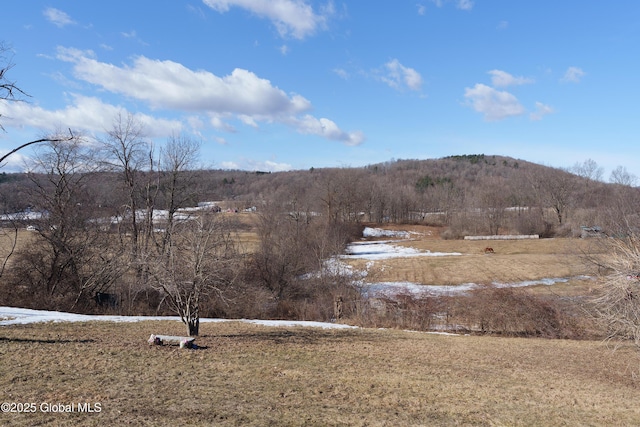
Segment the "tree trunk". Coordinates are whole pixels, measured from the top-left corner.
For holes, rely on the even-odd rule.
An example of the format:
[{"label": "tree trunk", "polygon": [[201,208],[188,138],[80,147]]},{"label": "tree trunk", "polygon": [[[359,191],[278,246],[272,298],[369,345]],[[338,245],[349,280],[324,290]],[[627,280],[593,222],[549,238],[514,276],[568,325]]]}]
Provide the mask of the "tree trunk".
[{"label": "tree trunk", "polygon": [[194,316],[196,317],[189,318],[187,319],[187,323],[188,335],[191,336],[198,336],[199,332],[199,316]]}]

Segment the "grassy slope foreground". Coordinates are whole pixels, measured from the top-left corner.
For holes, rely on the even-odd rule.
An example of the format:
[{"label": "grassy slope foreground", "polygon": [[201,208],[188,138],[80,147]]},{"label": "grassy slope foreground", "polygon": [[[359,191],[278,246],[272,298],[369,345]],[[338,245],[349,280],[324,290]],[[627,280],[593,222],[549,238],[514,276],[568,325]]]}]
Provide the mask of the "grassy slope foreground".
[{"label": "grassy slope foreground", "polygon": [[640,389],[635,379],[638,372],[638,354],[629,346],[614,351],[599,342],[437,335],[411,332],[361,329],[331,330],[312,328],[276,328],[238,323],[204,323],[197,343],[207,348],[192,350],[147,345],[146,338],[152,333],[183,333],[180,322],[147,322],[124,324],[102,323],[63,323],[0,327],[0,388],[3,402],[100,403],[101,413],[0,413],[0,424],[25,426],[44,425],[97,425],[340,426],[484,425],[489,426],[640,425]]}]

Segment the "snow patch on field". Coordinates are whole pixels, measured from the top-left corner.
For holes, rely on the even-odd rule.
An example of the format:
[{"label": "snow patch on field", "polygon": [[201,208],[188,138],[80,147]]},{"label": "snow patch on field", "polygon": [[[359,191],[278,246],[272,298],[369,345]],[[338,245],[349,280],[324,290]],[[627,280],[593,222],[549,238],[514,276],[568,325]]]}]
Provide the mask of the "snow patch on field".
[{"label": "snow patch on field", "polygon": [[396,245],[397,241],[372,241],[370,242],[355,242],[349,245],[346,250],[346,254],[341,257],[345,259],[358,259],[379,260],[395,258],[419,257],[424,256],[459,256],[463,254],[456,252],[447,253],[441,252],[422,251],[414,248]]},{"label": "snow patch on field", "polygon": [[363,231],[363,237],[367,238],[382,237],[395,237],[407,239],[410,237],[410,233],[406,231],[401,231],[389,230],[377,228],[366,227]]},{"label": "snow patch on field", "polygon": [[[48,311],[2,306],[0,309],[0,319],[5,319],[0,321],[0,326],[7,325],[25,324],[51,322],[84,322],[97,321],[120,322],[160,321],[158,320],[180,321],[180,318],[176,316],[129,316],[107,315],[86,315],[54,311]],[[201,318],[200,323],[215,322],[222,322],[237,321],[260,325],[278,327],[304,326],[305,327],[316,327],[328,329],[334,329],[355,328],[354,326],[324,322],[304,321],[270,320],[228,319],[219,319]]]},{"label": "snow patch on field", "polygon": [[[451,296],[464,295],[473,290],[480,289],[483,285],[472,283],[468,283],[457,285],[430,285],[408,282],[379,282],[375,283],[360,283],[361,288],[366,295],[370,297],[393,297],[404,294],[408,294],[415,297],[442,296]],[[537,280],[530,280],[506,283],[500,282],[494,282],[490,285],[496,288],[525,287],[541,285],[550,286],[560,283],[567,283],[572,278],[544,278]],[[583,280],[591,278],[587,276],[579,276],[572,279]]]}]

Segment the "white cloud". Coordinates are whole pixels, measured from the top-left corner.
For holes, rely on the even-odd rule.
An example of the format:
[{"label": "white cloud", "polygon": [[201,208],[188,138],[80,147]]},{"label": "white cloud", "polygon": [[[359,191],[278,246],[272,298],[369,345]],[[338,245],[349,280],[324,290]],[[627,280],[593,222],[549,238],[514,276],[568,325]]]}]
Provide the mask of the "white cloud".
[{"label": "white cloud", "polygon": [[[5,101],[0,101],[0,113],[5,119],[4,125],[15,127],[32,127],[48,131],[57,126],[64,128],[80,129],[95,132],[101,132],[111,127],[113,118],[124,109],[120,107],[104,103],[97,98],[71,94],[72,103],[63,109],[55,110],[46,110],[39,106],[27,103],[9,103]],[[137,112],[134,117],[143,124],[148,131],[149,137],[164,136],[181,131],[182,125],[179,121],[159,119]]]},{"label": "white cloud", "polygon": [[122,32],[120,33],[123,37],[128,38],[137,38],[137,34],[135,30],[133,30],[129,32]]},{"label": "white cloud", "polygon": [[285,163],[279,163],[269,160],[265,161],[261,161],[250,159],[242,159],[239,161],[224,161],[219,164],[222,169],[241,170],[276,172],[287,171],[293,169],[292,165]]},{"label": "white cloud", "polygon": [[476,111],[483,114],[486,121],[498,121],[509,117],[521,115],[525,113],[525,109],[519,102],[515,96],[508,92],[504,91],[499,91],[483,84],[477,84],[472,88],[465,88],[465,96],[468,105]]},{"label": "white cloud", "polygon": [[132,67],[121,67],[97,61],[92,52],[85,52],[72,49],[58,48],[58,59],[74,63],[74,73],[77,78],[99,86],[111,92],[117,93],[147,102],[153,108],[175,109],[187,111],[206,111],[220,113],[238,113],[242,114],[272,116],[282,114],[296,114],[309,110],[311,106],[310,102],[301,96],[297,95],[288,96],[285,92],[271,85],[270,81],[260,78],[250,71],[235,68],[230,75],[219,77],[206,71],[193,71],[176,62],[155,60],[141,56],[136,58]]},{"label": "white cloud", "polygon": [[576,83],[580,82],[581,78],[586,74],[581,68],[575,67],[574,68],[573,66],[568,68],[563,77],[560,81],[567,82],[572,82]]},{"label": "white cloud", "polygon": [[[25,167],[30,160],[29,156],[26,156],[19,152],[15,152],[8,157],[0,166],[3,172],[19,172],[24,171]],[[0,157],[5,155],[10,151],[6,150],[0,150]]]},{"label": "white cloud", "polygon": [[492,85],[495,87],[503,87],[533,83],[535,83],[533,79],[522,77],[516,77],[504,71],[499,70],[495,69],[488,72],[492,77]]},{"label": "white cloud", "polygon": [[[470,10],[472,9],[474,5],[474,1],[472,0],[455,0],[456,9],[457,8],[463,10]],[[437,7],[442,7],[446,1],[447,2],[448,2],[452,0],[431,0]]]},{"label": "white cloud", "polygon": [[503,30],[507,29],[509,25],[508,21],[503,20],[498,23],[497,28],[499,30]]},{"label": "white cloud", "polygon": [[201,118],[197,116],[191,116],[186,118],[186,120],[189,125],[192,129],[197,130],[201,129],[205,126]]},{"label": "white cloud", "polygon": [[67,25],[74,24],[76,23],[69,17],[70,16],[63,11],[50,7],[43,11],[44,16],[52,23],[58,27],[61,28]]},{"label": "white cloud", "polygon": [[307,114],[312,104],[300,94],[288,94],[272,85],[270,81],[259,77],[248,70],[236,69],[226,76],[220,77],[203,70],[193,71],[176,62],[155,60],[140,56],[135,58],[132,66],[118,66],[97,61],[93,52],[66,48],[58,48],[57,59],[72,63],[75,77],[98,86],[108,91],[148,103],[153,109],[178,110],[199,114],[208,114],[212,127],[229,131],[235,130],[225,121],[235,117],[250,126],[257,127],[259,122],[275,122],[287,124],[302,133],[313,134],[352,145],[362,142],[363,138],[359,132],[345,132],[329,119],[318,119]]},{"label": "white cloud", "polygon": [[224,162],[220,162],[220,168],[222,169],[233,170],[240,169],[239,165],[235,162],[229,161],[222,161]]},{"label": "white cloud", "polygon": [[417,4],[416,7],[417,5],[418,14],[421,15],[425,15],[426,11],[426,7],[425,6],[421,4]]},{"label": "white cloud", "polygon": [[339,141],[350,146],[360,145],[364,140],[364,135],[360,132],[346,132],[342,130],[331,120],[324,118],[319,119],[310,115],[306,115],[301,118],[292,118],[290,124],[296,127],[299,132],[305,134],[310,134],[320,136],[332,140]]},{"label": "white cloud", "polygon": [[422,77],[415,69],[406,67],[400,63],[396,58],[384,64],[384,74],[380,76],[380,79],[391,87],[397,89],[401,89],[406,87],[414,91],[419,91],[422,86]]},{"label": "white cloud", "polygon": [[218,130],[221,130],[227,132],[232,133],[236,132],[236,129],[230,124],[224,121],[220,116],[216,115],[212,115],[210,118],[210,122],[213,127]]},{"label": "white cloud", "polygon": [[465,10],[470,10],[473,8],[474,4],[475,3],[471,0],[458,0],[456,6],[458,9]]},{"label": "white cloud", "polygon": [[136,31],[134,30],[129,31],[131,32],[120,32],[121,36],[127,39],[135,40],[135,41],[144,46],[148,46],[149,44],[140,38],[138,36]]},{"label": "white cloud", "polygon": [[239,115],[238,118],[246,125],[257,129],[259,127],[258,124],[254,118],[250,116],[246,115]]},{"label": "white cloud", "polygon": [[288,46],[286,45],[282,45],[279,49],[279,50],[281,54],[286,56],[289,52],[290,50]]},{"label": "white cloud", "polygon": [[271,161],[265,161],[260,169],[256,169],[259,170],[265,170],[273,172],[285,171],[293,169],[292,165],[285,163],[279,163]]},{"label": "white cloud", "polygon": [[332,70],[334,71],[333,72],[340,77],[346,80],[350,77],[349,73],[345,70],[341,68],[336,68]]},{"label": "white cloud", "polygon": [[534,112],[530,113],[530,119],[536,121],[540,120],[546,115],[550,114],[554,112],[553,108],[540,102],[535,102],[536,109]]},{"label": "white cloud", "polygon": [[245,9],[262,18],[269,19],[275,26],[280,36],[284,37],[291,36],[298,39],[302,39],[313,34],[319,29],[325,27],[328,19],[334,13],[333,4],[329,3],[318,13],[314,12],[312,6],[305,0],[203,0],[204,4],[216,11],[222,13],[226,12],[232,7],[239,7]]}]

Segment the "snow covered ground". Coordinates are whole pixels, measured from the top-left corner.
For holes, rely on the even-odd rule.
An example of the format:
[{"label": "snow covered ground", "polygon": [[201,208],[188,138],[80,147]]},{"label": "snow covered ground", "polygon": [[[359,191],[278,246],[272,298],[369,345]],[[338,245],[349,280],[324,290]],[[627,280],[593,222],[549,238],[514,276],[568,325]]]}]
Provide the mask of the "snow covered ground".
[{"label": "snow covered ground", "polygon": [[459,256],[463,254],[455,252],[449,253],[441,252],[421,251],[414,248],[394,245],[400,241],[366,241],[364,242],[354,242],[347,247],[346,254],[341,258],[350,259],[359,259],[378,260],[395,258],[419,257],[424,256]]},{"label": "snow covered ground", "polygon": [[[30,309],[0,306],[0,326],[5,325],[25,324],[49,322],[83,322],[96,321],[119,322],[136,322],[154,320],[167,320],[180,321],[180,318],[175,316],[128,316],[106,315],[86,315],[52,311],[34,310]],[[217,319],[201,318],[200,323],[217,322],[238,321],[267,326],[284,327],[293,326],[316,327],[328,329],[335,329],[354,328],[353,326],[341,324],[307,321],[262,320],[254,320],[242,319],[238,320],[230,319]]]},{"label": "snow covered ground", "polygon": [[405,231],[398,231],[382,229],[379,228],[365,227],[363,231],[363,237],[367,238],[374,237],[395,237],[407,239],[410,237],[410,233]]},{"label": "snow covered ground", "polygon": [[[481,288],[482,285],[474,283],[468,283],[457,285],[427,285],[408,282],[379,282],[375,283],[362,283],[360,284],[365,294],[370,297],[393,297],[400,294],[409,294],[417,297],[438,296],[449,296],[464,295],[470,291]],[[524,287],[540,285],[550,286],[559,283],[565,283],[569,281],[569,278],[546,278],[538,280],[532,280],[508,283],[494,282],[491,285],[497,288],[518,287]],[[575,279],[590,279],[586,276],[580,276]]]}]

